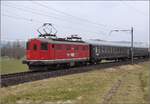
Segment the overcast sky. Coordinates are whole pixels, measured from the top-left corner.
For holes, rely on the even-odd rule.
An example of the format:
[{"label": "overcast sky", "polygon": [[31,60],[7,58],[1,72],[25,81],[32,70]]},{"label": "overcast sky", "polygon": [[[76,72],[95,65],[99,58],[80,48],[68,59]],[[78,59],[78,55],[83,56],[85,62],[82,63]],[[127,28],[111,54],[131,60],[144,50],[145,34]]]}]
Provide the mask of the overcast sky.
[{"label": "overcast sky", "polygon": [[110,36],[109,33],[112,29],[130,29],[132,25],[134,29],[134,40],[138,42],[148,42],[149,36],[149,5],[148,1],[41,1],[2,1],[1,8],[1,40],[26,40],[30,38],[37,37],[38,35],[36,29],[40,27],[45,22],[54,24],[54,26],[58,31],[58,36],[61,37],[68,36],[71,34],[79,34],[82,38],[87,39],[97,39],[117,41],[130,41],[130,32],[119,32],[117,33],[113,32]]}]

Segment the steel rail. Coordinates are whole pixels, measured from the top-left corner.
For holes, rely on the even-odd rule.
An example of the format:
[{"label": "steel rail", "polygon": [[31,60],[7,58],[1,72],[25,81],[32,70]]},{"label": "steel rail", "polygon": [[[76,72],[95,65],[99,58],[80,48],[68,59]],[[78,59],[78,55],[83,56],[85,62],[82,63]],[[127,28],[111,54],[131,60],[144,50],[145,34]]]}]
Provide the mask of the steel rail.
[{"label": "steel rail", "polygon": [[[65,69],[58,70],[54,70],[40,71],[34,72],[32,71],[24,72],[9,74],[1,75],[1,87],[5,87],[19,84],[23,83],[28,82],[39,80],[42,80],[43,79],[55,77],[67,75],[79,73],[90,71],[96,69],[102,69],[110,67],[115,67],[121,65],[129,64],[130,63],[129,59],[128,61],[111,62],[102,63],[94,65],[90,65],[77,67]],[[143,62],[149,60],[147,59],[140,59],[135,60],[135,63]]]}]

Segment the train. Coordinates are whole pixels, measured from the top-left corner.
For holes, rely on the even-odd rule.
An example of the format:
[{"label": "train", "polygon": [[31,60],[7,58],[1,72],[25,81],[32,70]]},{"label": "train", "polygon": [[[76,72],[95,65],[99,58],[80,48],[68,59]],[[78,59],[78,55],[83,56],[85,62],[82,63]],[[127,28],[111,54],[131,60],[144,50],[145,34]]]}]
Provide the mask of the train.
[{"label": "train", "polygon": [[[38,31],[40,34],[38,38],[33,38],[28,40],[27,43],[26,54],[26,58],[27,59],[23,60],[23,64],[27,64],[30,70],[34,71],[41,70],[49,69],[51,67],[59,67],[57,66],[69,67],[82,64],[83,65],[90,64],[94,64],[98,63],[103,60],[126,60],[131,59],[131,47],[127,46],[112,45],[95,43],[83,41],[81,37],[79,37],[76,35],[71,35],[70,37],[64,38],[58,38],[56,35],[56,33],[51,33],[53,32],[48,33],[44,27],[48,26],[47,25],[52,27],[50,30],[53,28],[55,29],[52,25],[47,23],[48,24],[44,24],[42,28],[45,33],[41,33],[38,28]],[[134,47],[133,50],[134,56],[132,57],[137,58],[144,58],[149,57],[150,53],[149,54],[148,48],[140,47]]]}]

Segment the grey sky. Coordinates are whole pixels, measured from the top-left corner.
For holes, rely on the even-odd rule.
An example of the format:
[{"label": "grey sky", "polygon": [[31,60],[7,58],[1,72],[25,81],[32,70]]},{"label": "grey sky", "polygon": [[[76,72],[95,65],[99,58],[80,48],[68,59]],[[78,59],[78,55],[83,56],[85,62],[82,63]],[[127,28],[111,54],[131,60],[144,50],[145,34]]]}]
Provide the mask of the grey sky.
[{"label": "grey sky", "polygon": [[[148,1],[69,1],[42,1],[44,2],[38,1],[3,1],[1,5],[1,36],[2,40],[17,40],[15,39],[27,40],[28,38],[37,37],[36,29],[46,22],[53,23],[56,28],[57,28],[58,32],[58,36],[61,37],[67,36],[71,34],[78,34],[85,39],[98,39],[118,41],[130,41],[130,34],[121,32],[117,33],[113,33],[110,35],[108,35],[111,29],[129,29],[132,25],[134,28],[134,35],[135,41],[140,42],[148,42],[149,30],[149,5]],[[47,5],[44,7],[40,5]],[[11,16],[12,17],[8,17],[8,15]]]}]

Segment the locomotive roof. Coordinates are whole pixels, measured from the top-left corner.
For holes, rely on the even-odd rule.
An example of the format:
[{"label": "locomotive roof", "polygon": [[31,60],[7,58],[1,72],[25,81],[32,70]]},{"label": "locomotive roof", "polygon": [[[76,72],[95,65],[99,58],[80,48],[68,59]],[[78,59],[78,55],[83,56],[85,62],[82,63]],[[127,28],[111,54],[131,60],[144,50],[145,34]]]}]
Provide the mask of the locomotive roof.
[{"label": "locomotive roof", "polygon": [[44,42],[56,44],[74,44],[83,45],[87,45],[89,44],[83,41],[75,41],[67,40],[63,40],[59,39],[61,40],[57,39],[53,39],[43,38],[34,38],[32,39],[31,39],[28,41],[33,40],[38,40]]}]

